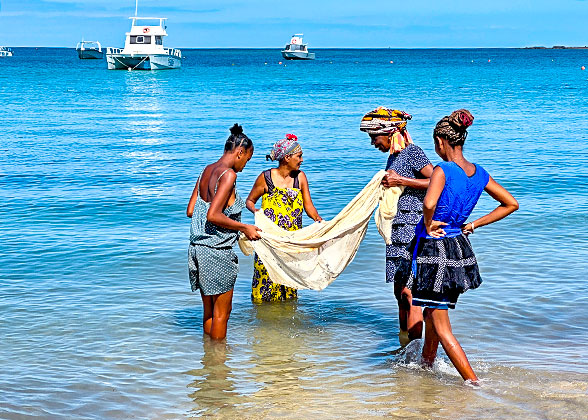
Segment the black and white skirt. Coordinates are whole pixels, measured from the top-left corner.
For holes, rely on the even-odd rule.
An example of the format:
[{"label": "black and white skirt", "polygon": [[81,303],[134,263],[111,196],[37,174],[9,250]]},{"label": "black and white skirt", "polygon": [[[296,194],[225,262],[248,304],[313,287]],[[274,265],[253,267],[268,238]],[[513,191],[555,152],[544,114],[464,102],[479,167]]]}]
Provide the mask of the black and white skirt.
[{"label": "black and white skirt", "polygon": [[[395,275],[395,281],[403,283],[412,290],[413,300],[413,305],[430,307],[442,309],[454,308],[459,295],[470,289],[478,288],[482,282],[477,262],[470,242],[466,235],[459,235],[455,237],[436,239],[416,238],[412,240],[402,261]],[[414,267],[413,258],[415,246],[417,246],[416,259],[416,267]]]}]

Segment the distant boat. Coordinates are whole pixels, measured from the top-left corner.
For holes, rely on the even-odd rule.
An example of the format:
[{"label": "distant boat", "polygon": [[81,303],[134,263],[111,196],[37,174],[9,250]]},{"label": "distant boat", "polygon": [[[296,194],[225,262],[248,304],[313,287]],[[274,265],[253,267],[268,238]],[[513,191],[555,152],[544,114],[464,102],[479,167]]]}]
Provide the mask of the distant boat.
[{"label": "distant boat", "polygon": [[[123,49],[108,47],[106,54],[108,69],[141,70],[149,70],[172,69],[180,68],[182,63],[182,57],[180,49],[166,48],[163,47],[163,37],[167,36],[166,27],[165,22],[168,18],[139,17],[135,16],[130,18],[132,21],[131,31],[126,33],[125,47]],[[155,21],[159,21],[158,25],[151,25]]]},{"label": "distant boat", "polygon": [[308,52],[307,45],[303,43],[303,34],[294,34],[290,41],[281,52],[284,59],[291,60],[315,60],[315,53]]},{"label": "distant boat", "polygon": [[11,48],[5,47],[0,47],[0,57],[11,57],[13,56],[13,52]]},{"label": "distant boat", "polygon": [[77,44],[76,49],[79,59],[101,59],[105,56],[101,48],[101,44],[97,41],[85,41],[83,40]]}]

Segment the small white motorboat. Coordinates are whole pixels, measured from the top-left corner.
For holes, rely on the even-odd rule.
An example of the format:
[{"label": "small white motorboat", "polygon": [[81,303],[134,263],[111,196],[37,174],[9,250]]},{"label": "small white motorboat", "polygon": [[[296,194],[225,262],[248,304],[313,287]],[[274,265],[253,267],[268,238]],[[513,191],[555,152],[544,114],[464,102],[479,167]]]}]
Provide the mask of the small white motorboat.
[{"label": "small white motorboat", "polygon": [[294,34],[290,41],[281,52],[284,59],[291,60],[315,60],[315,53],[308,52],[307,45],[303,43],[303,34]]},{"label": "small white motorboat", "polygon": [[180,49],[168,48],[164,48],[163,43],[163,37],[167,36],[166,27],[165,22],[168,18],[139,17],[130,17],[132,24],[130,32],[126,33],[125,47],[123,49],[108,47],[106,54],[108,69],[141,70],[150,70],[173,69],[180,68],[182,63],[182,57]]},{"label": "small white motorboat", "polygon": [[77,44],[76,49],[79,59],[102,59],[104,56],[104,52],[102,51],[101,44],[97,41],[85,41],[83,40]]},{"label": "small white motorboat", "polygon": [[0,57],[11,57],[13,56],[13,52],[11,48],[7,47],[0,47]]}]

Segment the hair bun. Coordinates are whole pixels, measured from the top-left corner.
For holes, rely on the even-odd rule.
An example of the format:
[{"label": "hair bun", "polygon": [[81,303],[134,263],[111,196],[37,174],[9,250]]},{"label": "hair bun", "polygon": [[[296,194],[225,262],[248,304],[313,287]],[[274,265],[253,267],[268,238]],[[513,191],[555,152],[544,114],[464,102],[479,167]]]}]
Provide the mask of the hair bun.
[{"label": "hair bun", "polygon": [[461,109],[453,112],[449,117],[449,121],[452,126],[458,131],[466,131],[468,127],[473,124],[474,117],[471,112],[465,109]]},{"label": "hair bun", "polygon": [[242,126],[241,126],[236,123],[230,128],[230,131],[232,135],[237,136],[243,134],[243,130]]}]

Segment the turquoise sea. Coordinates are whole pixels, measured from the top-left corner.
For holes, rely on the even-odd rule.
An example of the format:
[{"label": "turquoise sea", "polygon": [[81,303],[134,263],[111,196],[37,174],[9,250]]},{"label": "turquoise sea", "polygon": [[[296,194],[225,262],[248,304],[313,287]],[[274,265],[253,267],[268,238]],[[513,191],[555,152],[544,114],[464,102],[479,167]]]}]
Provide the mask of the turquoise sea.
[{"label": "turquoise sea", "polygon": [[[519,419],[581,419],[588,413],[588,250],[585,229],[588,219],[588,70],[588,50],[469,49],[465,50],[316,50],[317,61],[283,63],[278,50],[185,50],[182,70],[154,72],[107,71],[105,61],[78,60],[74,49],[15,48],[15,55],[0,62],[0,418],[145,419],[212,418],[225,419],[298,418]],[[422,370],[418,363],[419,341],[399,353],[397,311],[391,285],[385,283],[384,244],[373,223],[352,265],[324,292],[302,291],[297,303],[253,305],[249,299],[253,260],[242,255],[226,344],[211,343],[201,332],[201,297],[190,292],[187,270],[189,222],[184,211],[201,168],[219,157],[231,125],[238,121],[255,143],[255,155],[238,179],[238,192],[246,196],[256,176],[269,165],[264,158],[274,141],[291,132],[300,138],[314,202],[323,218],[332,218],[385,164],[387,156],[369,146],[369,138],[357,129],[362,115],[380,104],[413,113],[408,129],[433,162],[437,162],[431,135],[435,122],[455,109],[468,107],[476,117],[466,144],[466,156],[482,165],[519,200],[521,209],[505,221],[480,229],[471,237],[485,282],[478,290],[467,292],[450,314],[454,330],[484,385],[476,390],[465,385],[441,350],[433,370]],[[492,198],[483,194],[475,214],[480,215],[496,206]]]}]

